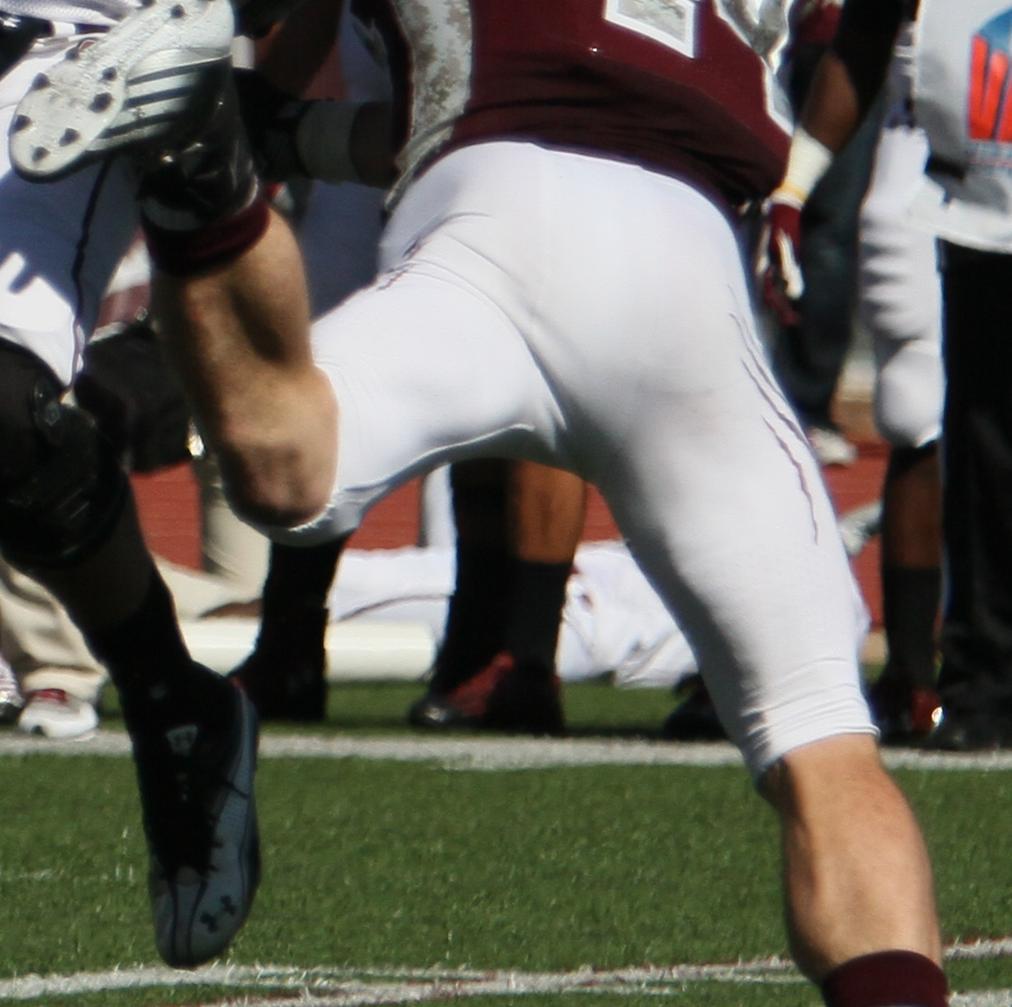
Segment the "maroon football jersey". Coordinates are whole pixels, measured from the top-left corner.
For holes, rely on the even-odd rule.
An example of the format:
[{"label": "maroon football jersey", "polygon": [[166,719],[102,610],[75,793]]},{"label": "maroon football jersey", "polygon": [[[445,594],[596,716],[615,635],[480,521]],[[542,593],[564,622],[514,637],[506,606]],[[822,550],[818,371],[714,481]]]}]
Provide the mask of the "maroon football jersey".
[{"label": "maroon football jersey", "polygon": [[772,73],[786,37],[788,0],[773,4],[759,0],[358,0],[355,12],[377,22],[385,34],[398,96],[403,104],[404,145],[399,163],[407,178],[442,152],[467,144],[496,139],[522,139],[625,159],[686,178],[734,205],[767,194],[780,180],[788,142],[789,119]]}]

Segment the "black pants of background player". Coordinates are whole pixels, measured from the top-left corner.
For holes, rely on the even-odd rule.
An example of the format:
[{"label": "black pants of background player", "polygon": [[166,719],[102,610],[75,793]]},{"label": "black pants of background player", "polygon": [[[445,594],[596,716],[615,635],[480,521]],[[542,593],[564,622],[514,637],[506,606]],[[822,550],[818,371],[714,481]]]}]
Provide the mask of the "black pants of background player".
[{"label": "black pants of background player", "polygon": [[[806,202],[801,219],[802,235],[800,262],[805,288],[800,304],[800,324],[773,332],[771,342],[772,364],[782,387],[805,427],[833,427],[831,405],[853,337],[852,317],[857,283],[857,250],[859,210],[872,172],[882,114],[881,101],[837,157]],[[817,65],[825,50],[822,46],[800,46],[792,56],[788,81],[789,98],[796,113],[801,109]]]},{"label": "black pants of background player", "polygon": [[938,685],[946,715],[934,744],[958,750],[1012,745],[1012,322],[1012,255],[977,252],[943,242],[941,248],[945,313],[944,352],[947,386],[943,426],[943,522],[947,585],[942,631],[942,666]]}]

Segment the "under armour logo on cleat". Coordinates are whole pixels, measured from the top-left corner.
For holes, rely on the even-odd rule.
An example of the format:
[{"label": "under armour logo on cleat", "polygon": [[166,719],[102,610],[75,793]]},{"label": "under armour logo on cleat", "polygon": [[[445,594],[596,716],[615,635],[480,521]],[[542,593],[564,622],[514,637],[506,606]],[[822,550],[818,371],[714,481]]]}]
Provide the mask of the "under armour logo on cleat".
[{"label": "under armour logo on cleat", "polygon": [[190,753],[196,740],[198,732],[197,724],[187,724],[171,729],[165,733],[170,748],[174,754],[184,756]]},{"label": "under armour logo on cleat", "polygon": [[210,933],[216,933],[220,927],[219,921],[222,916],[236,917],[238,914],[238,909],[235,903],[230,896],[225,895],[220,898],[220,909],[215,913],[208,911],[201,914],[200,921]]}]

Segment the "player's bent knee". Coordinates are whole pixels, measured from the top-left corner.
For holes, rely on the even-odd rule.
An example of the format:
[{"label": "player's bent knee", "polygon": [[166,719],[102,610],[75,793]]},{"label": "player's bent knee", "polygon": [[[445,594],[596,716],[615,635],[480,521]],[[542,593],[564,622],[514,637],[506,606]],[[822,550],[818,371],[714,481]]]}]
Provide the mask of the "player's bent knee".
[{"label": "player's bent knee", "polygon": [[722,718],[727,722],[754,779],[759,780],[776,764],[791,752],[833,738],[847,736],[869,737],[874,745],[877,734],[861,686],[860,677],[853,663],[839,659],[822,661],[782,673],[777,679],[776,688],[755,696],[740,714]]},{"label": "player's bent knee", "polygon": [[872,734],[840,734],[830,736],[792,749],[784,754],[759,777],[757,784],[760,794],[772,805],[782,811],[795,808],[810,785],[814,789],[832,789],[838,776],[857,784],[884,774],[876,736]]},{"label": "player's bent knee", "polygon": [[875,422],[880,433],[891,446],[902,448],[918,448],[937,439],[940,435],[944,385],[942,368],[936,347],[911,343],[895,354],[880,370],[875,393]]},{"label": "player's bent knee", "polygon": [[62,388],[52,372],[34,355],[11,344],[0,344],[0,549],[14,564],[28,568],[56,568],[80,563],[105,543],[118,521],[128,496],[128,481],[111,446],[85,412],[62,401]]}]

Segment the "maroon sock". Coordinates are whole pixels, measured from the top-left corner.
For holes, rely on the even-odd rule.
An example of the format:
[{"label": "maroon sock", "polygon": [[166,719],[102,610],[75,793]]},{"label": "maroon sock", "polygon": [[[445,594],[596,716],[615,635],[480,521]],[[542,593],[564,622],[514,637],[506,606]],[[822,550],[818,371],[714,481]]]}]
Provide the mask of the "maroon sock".
[{"label": "maroon sock", "polygon": [[927,957],[911,951],[894,950],[878,952],[851,959],[834,969],[823,981],[822,993],[826,1007],[947,1007],[947,982],[941,969]]}]

